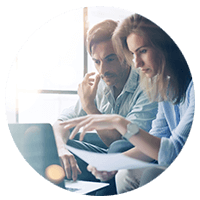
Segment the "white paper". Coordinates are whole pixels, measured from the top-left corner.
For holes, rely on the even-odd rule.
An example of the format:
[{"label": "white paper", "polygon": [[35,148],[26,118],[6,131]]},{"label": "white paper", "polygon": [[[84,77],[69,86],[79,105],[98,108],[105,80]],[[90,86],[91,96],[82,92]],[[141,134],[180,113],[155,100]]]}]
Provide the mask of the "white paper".
[{"label": "white paper", "polygon": [[94,191],[107,186],[110,184],[107,183],[96,182],[84,181],[78,181],[80,180],[75,181],[69,180],[65,180],[65,186],[66,190],[80,194],[86,194],[90,192]]},{"label": "white paper", "polygon": [[150,167],[155,167],[164,169],[166,168],[165,166],[161,166],[157,164],[149,163],[145,162],[135,159],[131,158],[126,156],[121,153],[113,153],[109,154],[97,153],[87,151],[74,148],[70,146],[66,145],[66,148],[79,157],[87,163],[94,167],[99,171],[113,171],[123,169],[132,169]]}]

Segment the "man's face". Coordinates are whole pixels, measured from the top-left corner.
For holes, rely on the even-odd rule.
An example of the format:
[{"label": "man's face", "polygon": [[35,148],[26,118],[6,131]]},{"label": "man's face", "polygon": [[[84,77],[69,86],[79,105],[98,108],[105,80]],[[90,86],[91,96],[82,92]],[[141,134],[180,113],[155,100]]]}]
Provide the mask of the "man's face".
[{"label": "man's face", "polygon": [[92,46],[92,58],[95,64],[95,66],[98,72],[102,78],[108,86],[115,86],[116,88],[121,87],[122,87],[122,84],[124,84],[124,80],[127,79],[127,66],[123,65],[121,65],[116,54],[115,54],[111,40],[107,40],[109,41],[102,42],[98,44]]}]

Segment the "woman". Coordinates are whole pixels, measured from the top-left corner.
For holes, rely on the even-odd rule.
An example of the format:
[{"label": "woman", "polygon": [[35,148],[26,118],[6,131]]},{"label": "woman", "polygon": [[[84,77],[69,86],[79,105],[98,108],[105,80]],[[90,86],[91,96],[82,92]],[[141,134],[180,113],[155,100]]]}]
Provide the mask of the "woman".
[{"label": "woman", "polygon": [[[65,122],[66,128],[70,128],[76,126],[69,138],[73,138],[80,128],[83,127],[83,131],[80,137],[82,139],[87,131],[95,130],[115,129],[119,132],[136,147],[124,153],[126,155],[131,157],[149,162],[156,160],[161,165],[169,166],[178,155],[186,141],[191,128],[194,114],[194,91],[193,84],[189,68],[182,54],[179,49],[170,37],[160,28],[149,20],[137,14],[136,14],[125,19],[117,28],[113,36],[113,43],[121,61],[131,63],[134,58],[134,65],[140,72],[140,79],[141,85],[147,93],[152,101],[159,101],[158,113],[156,118],[153,122],[151,131],[148,133],[122,117],[117,115],[92,115]],[[149,181],[141,179],[144,169],[136,170],[121,170],[117,173],[116,180],[117,190],[119,194],[127,191],[132,190]],[[154,172],[156,177],[160,173],[156,168]],[[90,165],[89,170],[96,172]]]}]

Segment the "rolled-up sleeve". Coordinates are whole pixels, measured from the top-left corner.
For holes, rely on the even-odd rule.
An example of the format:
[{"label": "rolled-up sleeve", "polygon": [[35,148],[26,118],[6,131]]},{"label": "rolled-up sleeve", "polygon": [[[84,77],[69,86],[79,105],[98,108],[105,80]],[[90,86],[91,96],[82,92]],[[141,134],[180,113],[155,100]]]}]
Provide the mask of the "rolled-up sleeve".
[{"label": "rolled-up sleeve", "polygon": [[193,84],[189,89],[188,99],[189,101],[184,103],[189,103],[189,105],[181,119],[177,127],[173,130],[171,135],[170,138],[165,138],[164,136],[161,140],[161,144],[159,152],[158,159],[159,164],[166,165],[167,165],[171,164],[180,152],[186,141],[190,132],[193,120],[194,115],[195,103],[194,91]]},{"label": "rolled-up sleeve", "polygon": [[163,108],[162,103],[159,103],[158,106],[158,112],[156,118],[152,123],[152,129],[150,130],[150,134],[160,138],[164,137],[169,138],[171,134],[171,132],[169,128],[168,123],[165,117],[165,115],[163,111]]}]

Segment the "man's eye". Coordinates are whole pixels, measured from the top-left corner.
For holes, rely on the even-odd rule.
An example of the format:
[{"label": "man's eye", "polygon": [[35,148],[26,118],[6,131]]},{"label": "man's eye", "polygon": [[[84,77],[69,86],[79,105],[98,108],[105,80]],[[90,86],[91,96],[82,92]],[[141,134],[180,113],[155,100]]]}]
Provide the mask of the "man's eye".
[{"label": "man's eye", "polygon": [[100,64],[100,61],[96,60],[95,61],[94,60],[95,64]]}]

